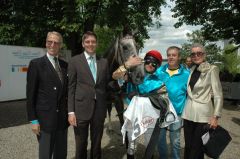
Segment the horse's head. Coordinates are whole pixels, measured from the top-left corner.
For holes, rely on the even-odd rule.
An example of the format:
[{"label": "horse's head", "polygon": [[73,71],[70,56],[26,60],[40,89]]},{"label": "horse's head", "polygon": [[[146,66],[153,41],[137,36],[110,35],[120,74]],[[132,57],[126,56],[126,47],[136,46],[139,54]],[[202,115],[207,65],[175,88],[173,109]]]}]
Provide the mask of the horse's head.
[{"label": "horse's head", "polygon": [[[116,49],[117,51],[115,54],[117,62],[119,65],[123,65],[127,60],[130,56],[134,55],[138,55],[139,53],[139,49],[138,51],[137,45],[135,41],[133,36],[127,35],[123,37],[120,37],[115,44]],[[130,69],[130,72],[129,72],[133,83],[136,84],[138,84],[142,82],[144,77],[144,70],[143,65],[141,65]]]},{"label": "horse's head", "polygon": [[133,36],[126,35],[126,36],[122,38],[120,36],[119,40],[118,49],[117,59],[119,64],[121,65],[132,55],[138,55],[138,49],[136,45],[136,43],[133,37]]}]

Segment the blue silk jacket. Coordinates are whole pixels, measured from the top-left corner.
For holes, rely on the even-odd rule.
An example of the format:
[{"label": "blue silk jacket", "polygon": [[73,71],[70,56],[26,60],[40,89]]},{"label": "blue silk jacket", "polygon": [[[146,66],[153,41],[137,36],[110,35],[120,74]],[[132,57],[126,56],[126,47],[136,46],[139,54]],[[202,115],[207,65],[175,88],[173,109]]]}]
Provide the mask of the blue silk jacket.
[{"label": "blue silk jacket", "polygon": [[168,64],[166,64],[157,69],[157,70],[155,73],[158,77],[166,86],[166,87],[170,101],[171,101],[178,115],[181,115],[185,104],[187,92],[187,83],[189,75],[190,72],[184,66],[180,65],[180,67],[178,73],[171,76],[170,76],[166,70],[167,70],[168,66]]},{"label": "blue silk jacket", "polygon": [[[139,93],[140,94],[146,94],[154,91],[161,87],[163,84],[163,83],[159,77],[159,76],[156,75],[156,73],[150,74],[147,73],[144,78],[143,82],[141,84],[137,85],[133,85],[132,83],[128,82],[127,87],[127,94],[128,94],[134,91]],[[129,104],[130,100],[128,99],[126,99],[128,104]]]}]

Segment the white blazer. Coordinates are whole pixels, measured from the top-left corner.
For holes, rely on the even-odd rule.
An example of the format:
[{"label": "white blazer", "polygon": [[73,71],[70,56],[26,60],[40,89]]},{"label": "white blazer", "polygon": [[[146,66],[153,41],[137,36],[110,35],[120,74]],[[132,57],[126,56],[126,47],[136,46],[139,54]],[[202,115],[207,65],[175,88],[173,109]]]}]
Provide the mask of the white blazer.
[{"label": "white blazer", "polygon": [[[222,88],[219,77],[219,70],[217,66],[211,65],[209,63],[205,62],[198,67],[198,69],[201,73],[199,78],[194,87],[192,91],[189,84],[189,82],[192,74],[196,66],[192,66],[190,74],[188,81],[188,86],[187,91],[188,95],[185,107],[182,114],[182,118],[188,120],[196,122],[205,123],[209,122],[210,117],[217,116],[221,116],[221,112],[223,104],[223,99]],[[213,97],[213,101],[211,100]]]}]

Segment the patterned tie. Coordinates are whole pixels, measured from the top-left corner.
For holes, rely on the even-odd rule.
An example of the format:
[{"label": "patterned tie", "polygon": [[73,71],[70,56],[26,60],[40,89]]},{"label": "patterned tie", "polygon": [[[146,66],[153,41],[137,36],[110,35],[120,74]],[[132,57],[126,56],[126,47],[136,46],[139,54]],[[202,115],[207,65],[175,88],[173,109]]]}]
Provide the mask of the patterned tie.
[{"label": "patterned tie", "polygon": [[90,60],[90,64],[89,65],[90,69],[96,83],[96,69],[95,64],[94,57],[90,56],[89,58]]},{"label": "patterned tie", "polygon": [[61,82],[63,82],[63,78],[61,70],[59,65],[58,58],[56,57],[54,57],[54,66],[57,73]]}]

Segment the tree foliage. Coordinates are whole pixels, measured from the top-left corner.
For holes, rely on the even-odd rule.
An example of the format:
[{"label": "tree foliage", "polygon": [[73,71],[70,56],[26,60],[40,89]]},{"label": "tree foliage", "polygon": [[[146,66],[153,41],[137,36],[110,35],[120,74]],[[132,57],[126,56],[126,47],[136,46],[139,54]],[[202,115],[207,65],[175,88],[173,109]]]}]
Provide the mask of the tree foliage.
[{"label": "tree foliage", "polygon": [[240,22],[239,24],[240,18],[240,5],[239,0],[183,0],[175,0],[175,6],[172,10],[174,13],[173,17],[179,18],[177,24],[176,22],[175,27],[179,27],[184,24],[195,25],[202,25],[203,36],[208,40],[212,41],[216,41],[220,39],[230,39],[239,46],[240,42]]},{"label": "tree foliage", "polygon": [[81,50],[81,35],[86,31],[92,31],[96,28],[108,29],[113,31],[114,36],[122,32],[125,27],[136,32],[136,39],[142,47],[143,45],[143,40],[149,38],[147,32],[147,27],[152,25],[152,18],[155,17],[159,19],[161,13],[160,6],[165,4],[165,0],[116,0],[112,1],[108,0],[37,0],[33,1],[29,0],[2,0],[0,3],[0,17],[1,21],[0,26],[0,43],[2,44],[44,47],[46,33],[53,30],[61,32],[63,34],[66,48],[72,50],[73,54],[78,54]]},{"label": "tree foliage", "polygon": [[98,44],[97,51],[95,51],[99,54],[97,55],[103,56],[106,51],[112,43],[113,43],[118,32],[116,32],[113,30],[107,27],[102,27],[96,26],[95,29],[95,33],[96,33],[99,40],[98,39]]},{"label": "tree foliage", "polygon": [[229,46],[226,46],[223,53],[223,57],[224,69],[225,70],[232,74],[234,78],[237,74],[240,74],[240,57],[237,52],[238,51],[236,51],[229,53],[229,50],[231,50],[236,47],[232,45],[227,45]]}]

